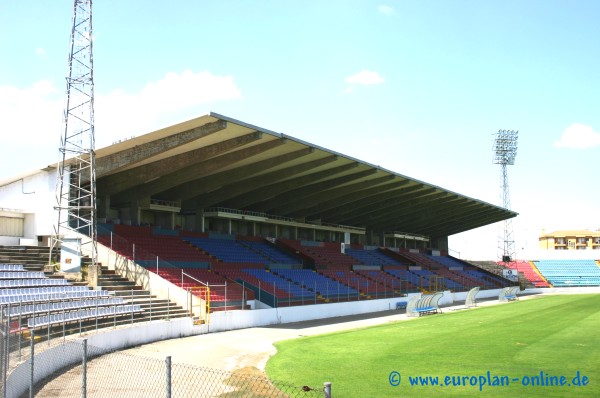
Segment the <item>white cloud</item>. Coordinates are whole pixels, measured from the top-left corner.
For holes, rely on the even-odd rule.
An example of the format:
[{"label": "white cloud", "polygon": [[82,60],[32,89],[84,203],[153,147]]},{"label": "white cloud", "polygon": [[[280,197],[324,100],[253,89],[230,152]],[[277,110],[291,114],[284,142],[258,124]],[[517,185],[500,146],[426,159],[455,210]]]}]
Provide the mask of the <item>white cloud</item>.
[{"label": "white cloud", "polygon": [[378,11],[386,15],[386,16],[390,16],[394,14],[395,12],[394,8],[390,7],[392,6],[384,5],[379,5],[378,7]]},{"label": "white cloud", "polygon": [[345,80],[347,83],[359,85],[373,85],[382,83],[385,80],[376,72],[364,70],[357,73],[346,78]]},{"label": "white cloud", "polygon": [[22,89],[11,86],[0,86],[0,129],[3,133],[2,138],[4,142],[14,143],[19,142],[37,142],[48,143],[54,129],[56,134],[54,142],[59,142],[58,136],[62,114],[63,94],[55,86],[53,82],[46,80],[40,80],[29,87]]},{"label": "white cloud", "polygon": [[46,52],[44,48],[36,48],[35,51],[36,54],[41,56],[45,56],[46,54]]},{"label": "white cloud", "polygon": [[141,133],[145,133],[164,126],[203,114],[198,107],[212,102],[241,99],[242,95],[232,76],[218,76],[205,71],[196,73],[186,70],[181,73],[169,73],[160,80],[148,83],[139,93],[128,93],[120,89],[115,90],[107,95],[97,96],[95,109],[97,142],[102,145],[106,145],[118,139]]},{"label": "white cloud", "polygon": [[565,148],[584,149],[600,145],[600,133],[594,131],[591,126],[584,125],[576,123],[574,123],[564,130],[559,140],[554,142],[554,146],[560,148]]},{"label": "white cloud", "polygon": [[[99,148],[110,144],[116,140],[152,131],[159,128],[204,114],[207,110],[198,108],[217,101],[241,99],[242,95],[232,76],[218,76],[205,71],[197,72],[186,70],[180,73],[167,73],[163,78],[149,83],[138,92],[129,93],[117,88],[108,94],[101,94],[97,86],[95,94],[95,120],[96,146]],[[0,129],[3,145],[12,148],[0,158],[0,174],[7,176],[12,175],[54,162],[58,159],[58,148],[62,132],[62,115],[64,104],[64,90],[58,89],[52,81],[40,80],[30,87],[22,88],[11,86],[0,86]]]},{"label": "white cloud", "polygon": [[346,78],[345,82],[351,84],[343,90],[343,94],[349,94],[355,91],[355,86],[359,85],[366,86],[379,84],[384,82],[384,79],[376,72],[365,70],[359,72]]}]

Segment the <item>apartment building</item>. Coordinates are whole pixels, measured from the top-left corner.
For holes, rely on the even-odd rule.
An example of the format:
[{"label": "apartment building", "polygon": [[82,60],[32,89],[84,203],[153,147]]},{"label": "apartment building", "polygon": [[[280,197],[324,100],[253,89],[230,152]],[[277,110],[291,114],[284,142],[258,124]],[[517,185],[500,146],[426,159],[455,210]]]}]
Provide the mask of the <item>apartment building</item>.
[{"label": "apartment building", "polygon": [[561,230],[550,233],[546,233],[543,229],[539,240],[539,245],[540,249],[551,250],[600,250],[600,230],[595,231],[585,230]]}]

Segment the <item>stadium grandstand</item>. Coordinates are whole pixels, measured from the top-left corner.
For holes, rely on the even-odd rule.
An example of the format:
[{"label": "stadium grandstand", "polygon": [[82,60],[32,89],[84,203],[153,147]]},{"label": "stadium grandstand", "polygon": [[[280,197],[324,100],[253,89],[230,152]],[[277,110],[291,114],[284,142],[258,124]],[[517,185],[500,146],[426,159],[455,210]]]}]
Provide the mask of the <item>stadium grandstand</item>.
[{"label": "stadium grandstand", "polygon": [[[138,331],[121,339],[132,345],[173,337],[271,324],[405,308],[413,296],[435,297],[440,306],[466,300],[469,290],[482,298],[494,298],[516,283],[507,278],[505,270],[517,270],[522,288],[579,287],[600,286],[600,266],[596,260],[560,261],[547,260],[475,263],[449,255],[448,236],[515,217],[516,213],[291,137],[213,113],[96,150],[98,265],[91,264],[83,252],[78,272],[65,272],[55,263],[48,264],[54,207],[54,188],[58,165],[52,165],[0,182],[0,306],[10,334],[27,337],[36,334],[44,340],[125,324]],[[167,332],[155,322],[168,322]]]}]

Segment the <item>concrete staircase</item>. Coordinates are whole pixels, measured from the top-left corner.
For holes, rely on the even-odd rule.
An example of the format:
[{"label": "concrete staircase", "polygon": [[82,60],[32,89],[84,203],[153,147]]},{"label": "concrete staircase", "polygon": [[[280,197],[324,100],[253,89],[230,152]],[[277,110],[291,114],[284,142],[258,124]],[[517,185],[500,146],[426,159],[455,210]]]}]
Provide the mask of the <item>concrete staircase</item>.
[{"label": "concrete staircase", "polygon": [[0,263],[6,263],[23,264],[26,270],[35,271],[43,271],[45,266],[49,264],[49,255],[50,249],[49,247],[35,246],[0,246]]},{"label": "concrete staircase", "polygon": [[144,309],[144,313],[134,315],[134,319],[141,321],[146,321],[160,319],[169,319],[189,316],[188,310],[167,299],[159,298],[148,291],[116,273],[114,270],[109,270],[105,267],[102,267],[102,274],[99,278],[98,289],[100,289],[114,292],[115,297],[122,297],[128,304],[139,304]]}]

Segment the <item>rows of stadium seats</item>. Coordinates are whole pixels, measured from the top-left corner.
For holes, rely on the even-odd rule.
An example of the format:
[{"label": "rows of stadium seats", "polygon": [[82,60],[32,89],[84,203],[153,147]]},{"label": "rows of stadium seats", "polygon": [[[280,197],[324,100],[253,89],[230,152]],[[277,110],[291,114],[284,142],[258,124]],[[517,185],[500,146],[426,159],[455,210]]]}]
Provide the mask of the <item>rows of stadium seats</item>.
[{"label": "rows of stadium seats", "polygon": [[243,240],[239,242],[243,245],[248,247],[255,252],[267,259],[269,264],[288,264],[292,265],[301,264],[301,260],[291,255],[286,253],[270,244],[263,241]]},{"label": "rows of stadium seats", "polygon": [[[442,277],[441,283],[443,288],[454,290],[467,290],[477,286],[490,288],[505,286],[505,281],[491,274],[487,274],[480,270],[480,275],[467,272],[475,267],[467,265],[448,256],[435,256],[403,250],[397,254],[406,260],[410,261],[435,275]],[[429,274],[420,273],[425,277],[432,278]],[[436,284],[439,289],[440,280]]]},{"label": "rows of stadium seats", "polygon": [[541,274],[533,262],[519,260],[509,263],[501,262],[496,263],[507,268],[516,270],[524,275],[525,279],[536,287],[549,287],[551,286],[545,278]]},{"label": "rows of stadium seats", "polygon": [[555,287],[580,286],[600,286],[600,265],[595,260],[541,260],[533,262],[542,275]]},{"label": "rows of stadium seats", "polygon": [[354,289],[355,291],[364,293],[364,295],[381,297],[394,294],[393,288],[391,286],[387,286],[383,281],[371,278],[371,277],[354,271],[340,270],[332,269],[334,270],[319,270],[319,272],[329,278]]},{"label": "rows of stadium seats", "polygon": [[260,254],[249,249],[248,247],[244,246],[236,240],[226,239],[218,239],[191,237],[186,237],[184,240],[194,246],[224,262],[243,262],[265,264],[269,262],[269,260]]},{"label": "rows of stadium seats", "polygon": [[486,272],[474,266],[451,256],[435,256],[429,255],[430,258],[438,263],[443,265],[456,274],[470,280],[472,286],[476,286],[484,281],[489,283],[499,285],[497,286],[503,285],[505,281],[497,275]]},{"label": "rows of stadium seats", "polygon": [[329,269],[336,268],[350,270],[352,266],[361,263],[352,257],[341,253],[340,243],[336,242],[306,242],[291,240],[280,240],[279,242],[284,245],[303,254],[314,262],[315,267],[318,269]]},{"label": "rows of stadium seats", "polygon": [[[193,247],[188,244],[178,236],[173,234],[166,235],[162,230],[154,230],[149,227],[135,227],[118,224],[116,225],[111,225],[115,234],[101,233],[98,234],[98,241],[104,245],[110,247],[114,250],[131,259],[135,257],[135,261],[141,261],[147,264],[151,264],[156,261],[157,256],[162,259],[172,262],[178,262],[188,266],[195,263],[200,267],[203,262],[205,267],[214,259]],[[98,229],[101,230],[105,229],[106,225]]]},{"label": "rows of stadium seats", "polygon": [[379,249],[366,249],[346,248],[345,253],[350,256],[358,260],[358,264],[373,265],[387,266],[398,265],[402,265],[402,263],[398,260],[390,257],[381,252]]},{"label": "rows of stadium seats", "polygon": [[244,269],[219,267],[215,269],[216,273],[232,281],[236,281],[252,288],[256,289],[255,294],[255,298],[259,299],[260,291],[265,292],[280,300],[290,299],[291,295],[287,290],[282,289],[271,283],[268,283],[264,280],[252,274],[252,271],[246,272],[248,270],[252,270],[252,268]]},{"label": "rows of stadium seats", "polygon": [[123,298],[111,296],[107,290],[91,290],[86,286],[70,285],[66,279],[50,279],[42,272],[25,270],[22,264],[2,264],[0,266],[0,306],[3,312],[2,317],[8,316],[18,320],[11,322],[11,332],[21,331],[25,324],[29,328],[61,326],[71,322],[82,322],[107,317],[118,317],[142,312],[141,305],[130,305],[124,302]]},{"label": "rows of stadium seats", "polygon": [[421,276],[413,272],[408,270],[406,266],[388,266],[384,268],[386,272],[402,281],[401,286],[404,289],[408,291],[418,291],[419,287],[422,287],[428,289],[429,287],[429,279]]},{"label": "rows of stadium seats", "polygon": [[[416,288],[412,288],[404,281],[385,271],[379,270],[356,270],[355,273],[363,276],[369,279],[369,280],[378,282],[378,285],[375,285],[375,292],[378,297],[384,296],[385,297],[399,291],[417,290]],[[377,289],[381,286],[385,287],[383,291]],[[373,288],[371,285],[370,293],[373,294]]]},{"label": "rows of stadium seats", "polygon": [[236,306],[241,308],[244,300],[250,300],[254,299],[254,292],[249,289],[245,289],[237,283],[233,283],[222,276],[207,269],[201,268],[184,268],[180,269],[172,267],[160,267],[158,270],[158,275],[172,283],[186,290],[191,290],[195,294],[205,297],[205,293],[202,287],[206,284],[210,285],[210,298],[212,309],[218,309],[225,306],[232,307]]},{"label": "rows of stadium seats", "polygon": [[255,268],[253,269],[245,269],[244,271],[260,280],[262,285],[272,285],[278,289],[286,292],[288,297],[295,300],[309,299],[315,296],[314,292],[303,286],[298,282],[287,280],[272,272],[262,269]]},{"label": "rows of stadium seats", "polygon": [[327,277],[321,273],[306,269],[274,269],[273,273],[282,277],[287,280],[296,282],[299,281],[300,285],[305,286],[313,292],[327,299],[339,298],[351,296],[355,296],[359,293],[357,290],[347,285]]},{"label": "rows of stadium seats", "polygon": [[[246,237],[218,234],[192,234],[180,231],[171,232],[149,227],[133,227],[116,225],[113,233],[124,232],[129,242],[151,254],[146,257],[136,255],[137,262],[174,283],[188,289],[200,284],[192,279],[181,279],[182,271],[205,283],[223,285],[226,280],[230,282],[227,300],[248,298],[252,295],[237,284],[246,283],[253,291],[255,296],[262,291],[272,295],[274,301],[303,301],[308,298],[330,300],[357,297],[385,297],[422,289],[435,290],[447,289],[465,290],[473,286],[487,286],[491,284],[490,276],[463,263],[444,263],[424,254],[376,248],[365,248],[359,245],[347,245],[343,254],[339,243],[280,240],[274,244],[258,237]],[[211,298],[217,303],[225,302],[225,294],[217,289],[211,293]],[[157,255],[166,261],[169,267],[154,259]],[[110,238],[114,244],[115,236],[111,234]],[[499,284],[506,281],[493,281]],[[317,272],[308,268],[315,267]]]}]

